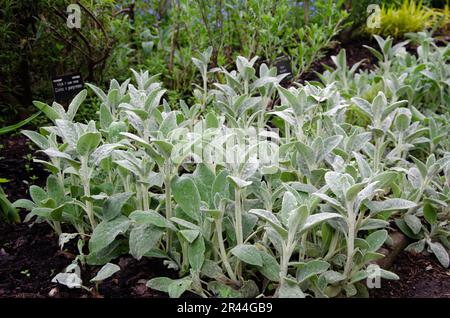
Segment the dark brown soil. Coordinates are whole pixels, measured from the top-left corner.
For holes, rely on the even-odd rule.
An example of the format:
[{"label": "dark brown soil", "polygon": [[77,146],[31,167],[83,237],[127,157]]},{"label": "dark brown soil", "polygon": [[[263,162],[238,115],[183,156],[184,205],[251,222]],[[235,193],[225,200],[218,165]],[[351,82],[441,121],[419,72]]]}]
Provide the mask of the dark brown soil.
[{"label": "dark brown soil", "polygon": [[48,173],[42,168],[42,165],[34,163],[31,159],[38,157],[41,159],[45,159],[43,156],[36,153],[32,143],[23,135],[4,136],[0,136],[0,178],[4,178],[8,180],[8,182],[0,184],[5,192],[12,201],[22,198],[28,198],[28,189],[31,184],[35,184],[41,186],[45,184]]},{"label": "dark brown soil", "polygon": [[50,227],[46,224],[36,224],[32,227],[28,224],[11,225],[0,222],[0,297],[43,297],[48,294],[53,285],[50,282],[52,277],[64,269],[71,261],[62,253],[58,253],[57,239],[52,232]]},{"label": "dark brown soil", "polygon": [[338,43],[335,47],[329,50],[324,58],[313,62],[311,66],[310,70],[301,75],[300,82],[311,81],[318,81],[319,79],[316,73],[321,73],[325,71],[324,65],[335,67],[334,63],[331,58],[331,56],[335,56],[339,53],[341,49],[346,49],[347,65],[350,67],[362,60],[359,69],[364,70],[370,70],[374,69],[377,62],[376,58],[373,56],[367,48],[363,47],[363,45],[372,46],[370,47],[378,48],[377,44],[375,43],[359,40],[361,41],[354,41],[349,43],[343,44]]},{"label": "dark brown soil", "polygon": [[389,281],[383,280],[381,289],[375,290],[371,293],[371,297],[376,298],[450,298],[450,269],[446,269],[442,267],[433,255],[427,255],[423,254],[413,255],[407,252],[403,251],[398,257],[391,271],[395,272],[401,279],[397,281]]}]

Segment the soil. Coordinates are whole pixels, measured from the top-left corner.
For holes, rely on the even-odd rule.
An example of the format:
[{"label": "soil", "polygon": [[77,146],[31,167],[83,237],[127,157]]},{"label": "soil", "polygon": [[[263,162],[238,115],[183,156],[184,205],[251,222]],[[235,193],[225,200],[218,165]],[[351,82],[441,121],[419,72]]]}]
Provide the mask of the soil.
[{"label": "soil", "polygon": [[381,289],[374,290],[370,296],[374,298],[450,298],[450,269],[446,269],[431,255],[421,254],[413,255],[407,252],[403,251],[399,255],[391,271],[395,272],[400,278],[400,280],[394,281],[389,281],[383,280]]},{"label": "soil", "polygon": [[326,56],[320,60],[314,61],[311,66],[310,70],[301,75],[299,80],[302,84],[307,81],[318,81],[319,79],[316,73],[323,73],[326,69],[324,65],[334,67],[334,63],[331,58],[331,56],[337,56],[341,49],[346,49],[347,65],[351,68],[355,64],[362,61],[358,69],[363,70],[370,70],[374,69],[377,62],[376,58],[372,55],[368,49],[362,46],[365,45],[377,48],[377,43],[367,42],[367,40],[358,40],[343,44],[338,43],[331,49],[326,52]]},{"label": "soil", "polygon": [[8,182],[0,184],[3,189],[11,201],[23,198],[28,198],[28,189],[30,185],[35,184],[41,186],[45,184],[48,173],[43,169],[41,165],[33,162],[33,158],[45,159],[45,156],[36,152],[28,138],[23,135],[12,135],[10,136],[0,136],[0,178],[6,178]]}]

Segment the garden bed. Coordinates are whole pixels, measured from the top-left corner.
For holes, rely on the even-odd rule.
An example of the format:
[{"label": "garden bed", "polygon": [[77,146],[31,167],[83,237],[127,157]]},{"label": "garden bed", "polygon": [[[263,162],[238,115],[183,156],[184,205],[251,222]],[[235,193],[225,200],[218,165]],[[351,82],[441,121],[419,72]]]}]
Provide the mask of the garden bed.
[{"label": "garden bed", "polygon": [[[116,298],[129,297],[144,298],[167,297],[167,294],[149,289],[145,286],[148,279],[161,276],[176,278],[177,272],[166,269],[160,260],[144,258],[138,261],[129,255],[124,256],[115,261],[122,270],[100,285],[98,292],[90,293],[82,289],[73,289],[51,282],[52,278],[74,260],[77,253],[75,245],[68,243],[62,251],[58,245],[58,238],[50,226],[45,223],[23,223],[16,225],[2,223],[0,225],[0,297],[17,298],[43,298],[47,297],[58,298],[73,297],[77,298],[100,297],[112,297]],[[450,298],[450,270],[443,268],[432,255],[412,254],[402,251],[396,259],[391,270],[401,277],[398,281],[382,281],[382,288],[370,292],[371,298]],[[38,185],[43,185],[48,174],[40,165],[31,163],[32,170],[24,167],[30,163],[26,158],[28,154],[37,155],[24,136],[17,135],[5,137],[1,141],[3,158],[0,162],[2,176],[11,180],[3,186],[11,201],[29,197],[27,186],[22,180],[31,180],[34,175],[39,177],[33,181]],[[87,281],[97,273],[99,266],[87,266],[82,269],[82,278]]]},{"label": "garden bed", "polygon": [[[22,298],[65,297],[113,297],[117,298],[128,297],[167,297],[166,294],[149,289],[145,285],[149,278],[160,276],[176,277],[176,272],[168,270],[163,266],[161,261],[146,259],[138,261],[129,256],[122,257],[117,261],[122,270],[113,277],[100,285],[99,294],[95,295],[79,289],[72,289],[50,282],[55,274],[62,271],[75,257],[75,247],[69,245],[62,252],[58,247],[57,238],[50,227],[46,224],[34,224],[30,228],[30,224],[10,225],[0,222],[0,297]],[[400,277],[400,281],[382,281],[382,288],[371,292],[371,298],[450,298],[450,270],[443,268],[432,255],[412,255],[403,251],[397,258],[392,269]],[[87,277],[92,277],[99,268],[87,266],[82,272]]]},{"label": "garden bed", "polygon": [[[130,256],[121,257],[117,263],[124,270],[99,286],[98,294],[90,293],[82,289],[71,289],[51,282],[52,278],[75,259],[76,247],[69,244],[62,250],[57,246],[58,239],[46,223],[34,224],[25,223],[18,225],[11,225],[0,223],[0,297],[23,298],[35,298],[52,297],[56,298],[69,297],[81,298],[92,297],[168,297],[165,294],[146,288],[145,283],[149,277],[164,276],[174,277],[176,273],[163,267],[162,262],[155,259],[144,259],[138,262]],[[99,268],[88,266],[82,270],[83,278],[95,276]]]},{"label": "garden bed", "polygon": [[[50,282],[55,274],[61,271],[75,258],[75,246],[68,246],[63,252],[59,249],[55,235],[50,227],[46,224],[34,224],[30,228],[30,224],[12,225],[0,223],[0,297],[22,298],[63,297],[167,297],[166,294],[151,290],[145,286],[147,279],[159,276],[168,276],[175,277],[176,273],[165,268],[160,261],[145,259],[137,261],[130,256],[121,257],[118,262],[123,269],[112,278],[100,285],[99,295],[91,294],[86,291],[78,289],[72,289]],[[431,255],[416,255],[412,256],[406,252],[402,252],[397,259],[392,270],[400,276],[400,281],[383,281],[381,289],[371,292],[371,298],[415,298],[450,298],[450,271],[443,269]],[[89,266],[82,270],[87,277],[92,277],[99,268]]]},{"label": "garden bed", "polygon": [[[442,0],[377,1],[287,0],[249,1],[145,1],[128,3],[78,1],[66,8],[64,2],[50,4],[44,0],[25,5],[13,0],[2,15],[5,48],[0,55],[1,60],[12,62],[0,74],[0,125],[0,298],[254,298],[450,298],[450,89],[449,4]],[[80,28],[80,11],[84,18]]]}]

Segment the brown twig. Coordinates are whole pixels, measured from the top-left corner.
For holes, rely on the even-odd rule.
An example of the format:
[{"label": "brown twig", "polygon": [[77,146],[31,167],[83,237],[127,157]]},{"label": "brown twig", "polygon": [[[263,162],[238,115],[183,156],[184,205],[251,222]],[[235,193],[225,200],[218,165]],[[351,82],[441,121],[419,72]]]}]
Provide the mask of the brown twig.
[{"label": "brown twig", "polygon": [[[77,28],[73,28],[72,30],[78,35],[85,44],[88,50],[90,55],[92,54],[92,47],[89,41]],[[60,11],[53,7],[54,12],[55,10],[56,15],[60,17],[63,21],[66,21],[67,17]]]},{"label": "brown twig", "polygon": [[130,8],[124,8],[116,12],[112,13],[112,17],[114,17],[114,18],[119,15],[123,14],[128,13],[131,11]]},{"label": "brown twig", "polygon": [[77,0],[77,4],[86,12],[97,25],[99,27],[103,34],[105,38],[106,42],[106,46],[109,47],[109,38],[105,29],[102,23],[97,19],[93,13],[89,10],[78,0]]}]

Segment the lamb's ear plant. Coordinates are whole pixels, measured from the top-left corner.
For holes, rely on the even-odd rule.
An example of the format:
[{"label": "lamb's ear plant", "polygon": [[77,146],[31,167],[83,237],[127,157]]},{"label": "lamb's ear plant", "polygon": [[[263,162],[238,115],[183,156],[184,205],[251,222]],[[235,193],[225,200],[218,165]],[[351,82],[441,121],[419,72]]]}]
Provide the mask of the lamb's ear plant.
[{"label": "lamb's ear plant", "polygon": [[[438,147],[445,141],[445,137],[447,136],[448,122],[447,123],[443,122],[439,122],[436,118],[430,117],[431,118],[427,118],[428,128],[428,137],[429,149],[429,153],[435,153],[437,149],[437,151],[439,151]],[[449,150],[448,148],[447,151]]]},{"label": "lamb's ear plant", "polygon": [[407,182],[404,183],[409,191],[405,191],[408,197],[418,203],[417,208],[406,211],[401,217],[396,219],[396,224],[401,230],[407,236],[418,241],[409,245],[407,249],[416,253],[420,253],[428,246],[430,252],[434,253],[441,264],[445,267],[449,267],[448,254],[444,246],[448,247],[448,186],[440,187],[438,179],[441,178],[440,171],[449,169],[449,159],[448,155],[436,161],[434,154],[430,155],[425,163],[413,157],[415,165],[407,171]]},{"label": "lamb's ear plant", "polygon": [[341,218],[342,216],[336,213],[321,213],[311,214],[311,208],[308,204],[307,198],[299,201],[295,195],[288,191],[286,191],[283,197],[282,206],[280,212],[276,215],[270,211],[258,209],[248,211],[257,216],[265,223],[271,241],[276,242],[280,255],[279,268],[280,266],[279,279],[280,284],[277,291],[279,297],[304,297],[304,294],[299,285],[303,280],[296,278],[289,274],[289,265],[293,252],[298,248],[301,238],[305,236],[309,230],[322,222],[335,218]]},{"label": "lamb's ear plant", "polygon": [[379,51],[369,46],[363,45],[368,49],[369,49],[374,56],[379,60],[380,67],[385,74],[389,72],[391,68],[391,62],[397,54],[398,55],[405,53],[405,47],[410,41],[403,41],[393,45],[393,39],[389,36],[385,39],[377,35],[373,35],[381,51]]},{"label": "lamb's ear plant", "polygon": [[[41,148],[43,153],[50,157],[51,162],[40,161],[54,174],[48,177],[47,182],[48,195],[40,188],[33,188],[34,198],[34,204],[22,201],[16,204],[26,203],[27,208],[34,208],[31,216],[38,215],[52,221],[56,233],[61,234],[59,222],[67,205],[76,205],[84,210],[90,225],[89,233],[93,230],[97,224],[90,191],[90,181],[94,169],[93,165],[105,156],[105,152],[99,151],[94,153],[101,141],[102,137],[95,127],[95,122],[91,121],[86,125],[73,122],[78,108],[86,96],[86,91],[81,91],[69,105],[67,112],[59,104],[55,103],[50,107],[37,103],[48,117],[54,122],[56,126],[42,128],[43,134],[24,130],[25,134]],[[66,175],[71,175],[78,179],[83,189],[84,201],[65,199],[65,193],[64,184]],[[70,208],[72,219],[76,219],[76,208]],[[85,233],[84,225],[78,225],[79,232]],[[57,141],[57,137],[61,138],[62,144]]]},{"label": "lamb's ear plant", "polygon": [[200,72],[202,80],[202,87],[195,84],[197,88],[193,92],[194,95],[200,103],[201,107],[201,111],[204,111],[206,107],[212,99],[213,96],[209,94],[208,89],[208,73],[213,73],[219,70],[218,68],[213,69],[209,71],[209,65],[212,53],[213,53],[213,47],[208,47],[205,51],[198,54],[198,57],[192,57],[191,59],[192,61]]},{"label": "lamb's ear plant", "polygon": [[347,58],[345,49],[342,49],[336,56],[332,56],[331,58],[334,64],[334,68],[324,66],[328,69],[322,74],[317,74],[321,80],[325,85],[329,85],[335,83],[338,87],[341,94],[346,97],[350,96],[356,92],[356,84],[354,78],[359,66],[361,65],[362,61],[357,62],[350,68],[348,67],[347,62]]},{"label": "lamb's ear plant", "polygon": [[[323,83],[309,82],[285,89],[279,83],[285,77],[263,63],[255,70],[257,57],[250,59],[238,56],[233,72],[224,68],[208,70],[211,49],[193,59],[201,74],[203,84],[194,91],[195,104],[166,102],[166,91],[158,81],[158,76],[132,70],[135,80],[111,81],[107,92],[89,84],[101,103],[97,121],[78,123],[74,118],[87,93],[81,91],[65,110],[60,104],[34,103],[53,123],[36,131],[23,131],[49,159],[34,159],[50,172],[45,187],[30,186],[30,199],[17,200],[12,207],[30,210],[26,221],[48,222],[58,235],[61,246],[73,239],[78,239],[79,256],[55,281],[83,289],[79,264],[105,265],[91,281],[96,285],[116,271],[113,259],[128,253],[138,260],[149,257],[159,259],[164,265],[178,273],[178,278],[157,277],[149,280],[146,286],[168,293],[170,297],[180,297],[187,291],[203,297],[307,297],[369,296],[364,281],[372,276],[374,267],[384,279],[399,279],[394,273],[376,267],[373,263],[384,256],[378,250],[390,241],[388,231],[394,225],[415,241],[408,247],[408,251],[434,253],[443,266],[448,266],[450,175],[450,145],[447,136],[449,116],[439,112],[448,100],[448,46],[439,48],[429,36],[419,35],[416,56],[404,50],[405,42],[394,46],[392,39],[376,38],[382,52],[370,49],[379,60],[379,66],[371,71],[358,69],[361,64],[348,67],[344,50],[333,58],[336,67],[319,75]],[[261,147],[276,155],[277,161],[266,161],[259,157]],[[210,72],[216,72],[216,82],[208,88]],[[429,108],[438,111],[431,117]]]},{"label": "lamb's ear plant", "polygon": [[300,141],[295,142],[296,152],[293,153],[297,155],[293,159],[293,166],[298,168],[298,169],[303,175],[308,177],[308,182],[313,185],[317,185],[321,180],[325,171],[324,167],[324,163],[332,152],[339,144],[342,140],[342,136],[338,135],[334,135],[326,138],[317,137],[308,145]]},{"label": "lamb's ear plant", "polygon": [[87,95],[87,90],[82,90],[76,95],[69,105],[67,111],[64,108],[61,104],[55,102],[50,106],[42,102],[36,101],[33,102],[34,106],[43,112],[47,117],[49,119],[55,124],[57,119],[66,120],[72,122],[74,119],[79,107],[83,102]]},{"label": "lamb's ear plant", "polygon": [[[126,103],[130,101],[130,96],[128,93],[128,86],[130,82],[130,79],[128,79],[121,84],[114,79],[111,80],[108,92],[105,92],[101,89],[94,85],[89,83],[86,84],[96,95],[100,101],[99,120],[100,128],[104,130],[108,130],[113,128],[113,127],[121,124],[120,111],[121,111],[118,106],[122,103]],[[134,71],[135,76],[138,76],[137,72]]]},{"label": "lamb's ear plant", "polygon": [[[334,235],[338,235],[338,231],[343,233],[346,244],[345,248],[346,252],[345,261],[343,272],[345,279],[342,286],[349,297],[354,296],[358,289],[353,285],[363,279],[367,278],[370,274],[365,266],[368,261],[384,257],[376,252],[387,239],[387,231],[383,230],[379,230],[371,234],[364,239],[358,237],[359,232],[363,230],[372,230],[382,228],[388,225],[386,221],[376,219],[376,215],[382,212],[410,209],[416,206],[414,202],[403,199],[395,198],[378,201],[373,200],[384,178],[379,178],[375,177],[369,180],[358,182],[349,174],[330,171],[325,174],[325,179],[328,190],[325,192],[322,191],[312,194],[327,203],[321,209],[325,211],[335,211],[342,215],[344,222],[334,224],[337,230]],[[389,279],[399,279],[395,274],[382,270],[382,277]],[[326,192],[330,191],[335,197],[330,197]]]},{"label": "lamb's ear plant", "polygon": [[441,111],[445,113],[448,108],[448,103],[450,99],[448,85],[448,80],[450,72],[450,67],[448,63],[449,58],[448,54],[450,45],[448,43],[444,46],[438,46],[432,36],[428,33],[422,32],[410,37],[418,44],[417,51],[417,63],[421,68],[425,68],[420,71],[420,75],[415,78],[415,83],[428,88],[428,94],[421,94],[425,103],[430,104],[433,111]]},{"label": "lamb's ear plant", "polygon": [[23,208],[32,211],[26,216],[25,221],[29,221],[32,217],[36,216],[40,219],[47,221],[58,235],[62,235],[61,221],[66,221],[77,227],[76,221],[79,221],[79,216],[76,214],[76,209],[67,210],[67,212],[75,212],[69,216],[68,214],[63,215],[65,209],[71,204],[70,199],[65,194],[63,184],[61,184],[59,179],[54,175],[50,175],[47,179],[47,183],[46,185],[47,191],[36,185],[32,185],[29,190],[32,201],[27,199],[21,199],[14,202],[14,207]]},{"label": "lamb's ear plant", "polygon": [[395,145],[393,149],[387,154],[386,159],[394,161],[405,161],[406,156],[410,151],[419,145],[430,140],[423,136],[428,132],[428,129],[424,127],[420,127],[420,122],[418,121],[411,123],[412,118],[412,114],[410,110],[405,108],[398,108],[395,117],[392,129],[387,131],[389,138]]},{"label": "lamb's ear plant", "polygon": [[57,274],[52,280],[52,282],[64,285],[68,287],[69,288],[82,288],[90,292],[89,288],[83,285],[83,282],[81,278],[81,269],[76,261],[71,264],[65,268],[63,272]]},{"label": "lamb's ear plant", "polygon": [[[69,288],[81,288],[91,293],[93,292],[92,289],[84,285],[81,276],[81,269],[76,260],[74,262],[65,268],[62,272],[57,274],[52,280],[52,282],[64,285]],[[107,263],[99,270],[95,277],[94,277],[89,281],[95,284],[95,289],[98,294],[98,288],[100,283],[114,275],[114,274],[120,270],[119,266],[112,263]]]},{"label": "lamb's ear plant", "polygon": [[312,98],[313,97],[307,95],[304,89],[298,89],[291,87],[290,89],[286,89],[281,86],[277,88],[281,98],[281,106],[272,111],[270,114],[280,117],[284,122],[284,132],[286,141],[289,141],[291,137],[291,129],[294,135],[299,142],[304,140],[303,126],[306,120],[311,117],[310,115],[317,105]]},{"label": "lamb's ear plant", "polygon": [[370,103],[366,100],[356,97],[351,99],[357,108],[357,109],[363,116],[367,116],[371,123],[368,127],[373,135],[374,145],[368,143],[365,152],[372,158],[374,171],[383,171],[383,165],[381,161],[387,146],[386,135],[392,124],[396,113],[395,110],[406,103],[405,100],[389,103],[383,92],[379,92],[377,96],[374,99],[372,103]]},{"label": "lamb's ear plant", "polygon": [[114,275],[116,272],[120,271],[120,267],[117,265],[112,263],[108,263],[104,265],[90,281],[95,283],[95,288],[98,294],[98,288],[100,283]]},{"label": "lamb's ear plant", "polygon": [[395,220],[398,227],[409,237],[415,241],[407,246],[405,250],[415,253],[421,253],[426,249],[435,255],[438,260],[445,268],[449,268],[449,254],[447,250],[450,246],[448,239],[450,232],[448,224],[449,216],[448,208],[441,213],[438,213],[439,209],[434,206],[431,202],[426,202],[422,209],[423,221],[415,215],[410,214],[405,216],[403,220],[399,219]]},{"label": "lamb's ear plant", "polygon": [[257,126],[261,128],[265,126],[266,119],[265,112],[273,98],[275,91],[275,86],[288,74],[276,74],[276,68],[269,68],[265,63],[261,64],[258,78],[254,65],[258,57],[255,57],[249,60],[239,55],[236,60],[237,69],[230,72],[223,68],[221,72],[225,78],[225,83],[214,83],[215,88],[210,92],[215,95],[214,107],[221,113],[225,114],[229,128],[249,128],[253,122],[257,120]]}]

